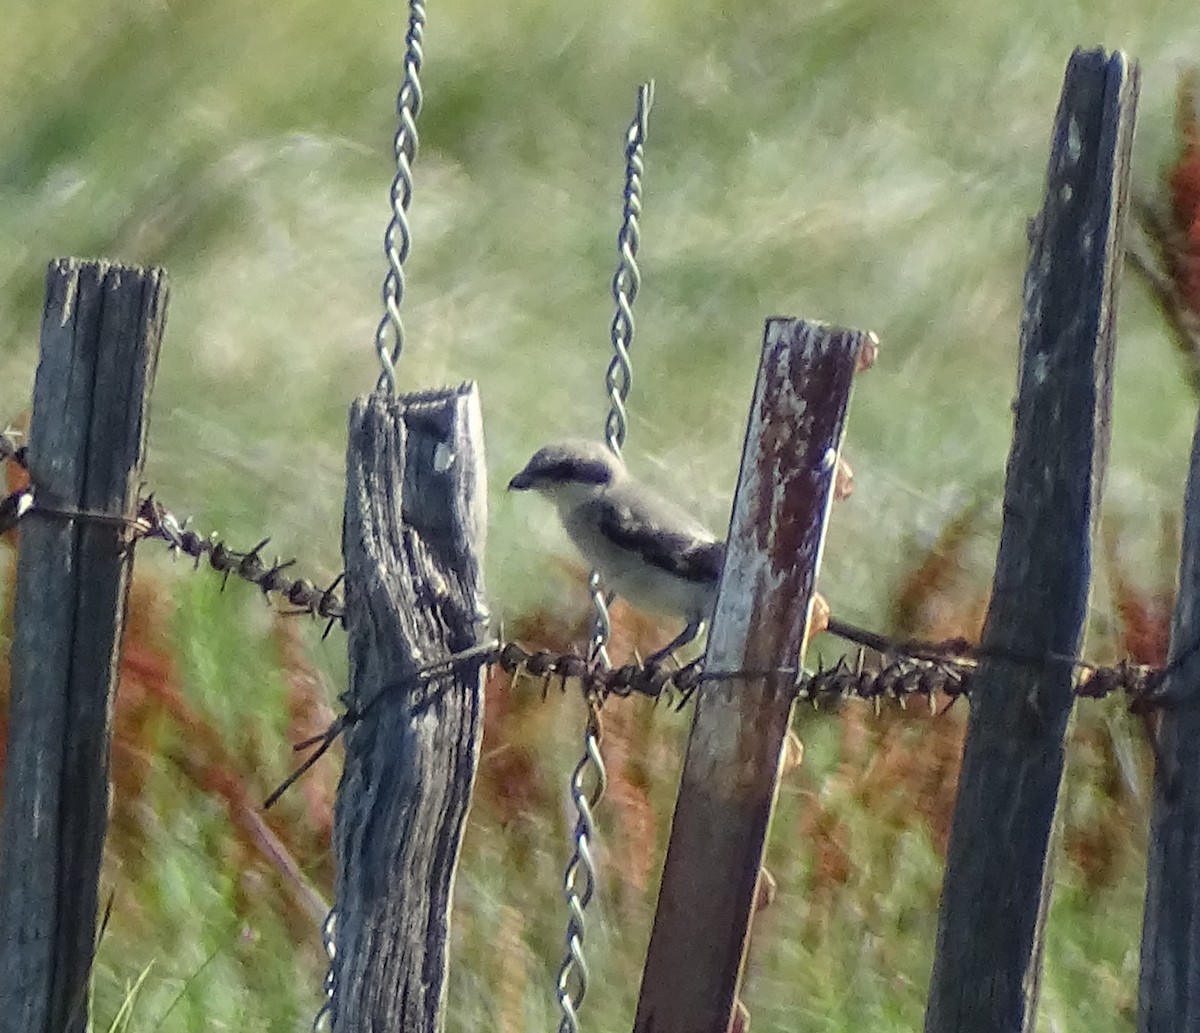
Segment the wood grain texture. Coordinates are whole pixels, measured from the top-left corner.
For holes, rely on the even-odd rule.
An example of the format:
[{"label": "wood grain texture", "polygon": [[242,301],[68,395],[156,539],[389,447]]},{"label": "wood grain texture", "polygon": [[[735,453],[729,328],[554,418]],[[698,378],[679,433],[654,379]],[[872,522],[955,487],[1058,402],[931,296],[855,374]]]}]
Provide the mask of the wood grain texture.
[{"label": "wood grain texture", "polygon": [[[1090,585],[1092,542],[1108,446],[1117,287],[1123,259],[1123,237],[1138,76],[1124,55],[1076,51],[1069,63],[1055,121],[1044,204],[1033,225],[1025,287],[1018,394],[1004,496],[1004,517],[993,588],[982,644],[989,656],[1075,656],[1081,646]],[[926,1026],[927,1033],[1008,1033],[1033,1027],[1040,969],[1042,935],[1051,874],[1048,858],[1064,758],[1064,738],[1073,702],[1074,671],[1068,662],[1017,662],[984,659],[972,688],[970,719],[948,852]]]},{"label": "wood grain texture", "polygon": [[[9,735],[0,836],[0,907],[5,933],[0,939],[0,1032],[7,1033],[82,1031],[87,1025],[86,990],[95,939],[99,869],[108,820],[111,710],[132,551],[127,530],[119,525],[39,513],[36,508],[22,521],[16,580]],[[148,404],[165,317],[167,290],[164,272],[63,258],[49,267],[28,451],[29,468],[38,506],[132,517],[141,475]]]},{"label": "wood grain texture", "polygon": [[409,680],[418,667],[479,643],[487,627],[481,567],[486,525],[486,481],[479,400],[475,386],[392,399],[376,394],[354,403],[350,420],[344,538],[351,705],[364,715],[349,731],[335,818],[337,945],[333,1023],[334,1031],[432,1031],[442,1029],[451,893],[482,736],[483,674],[478,663],[417,686]]},{"label": "wood grain texture", "polygon": [[[778,784],[781,751],[796,694],[791,679],[732,678],[705,684],[698,695],[635,1022],[638,1033],[725,1033],[734,1007],[758,874]],[[819,564],[855,366],[865,334],[797,320],[768,320],[733,510],[727,555],[705,663],[709,672],[796,668],[802,659],[810,603]]]}]

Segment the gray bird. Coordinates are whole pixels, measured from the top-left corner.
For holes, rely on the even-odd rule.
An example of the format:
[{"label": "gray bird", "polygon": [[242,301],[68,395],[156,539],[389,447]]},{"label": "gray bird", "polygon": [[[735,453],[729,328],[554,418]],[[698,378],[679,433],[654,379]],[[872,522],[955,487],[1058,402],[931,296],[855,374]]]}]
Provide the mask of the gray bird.
[{"label": "gray bird", "polygon": [[684,511],[654,493],[629,475],[622,461],[601,442],[571,441],[540,448],[508,485],[509,490],[535,490],[555,505],[565,530],[588,563],[601,574],[605,586],[641,609],[686,620],[686,626],[681,634],[647,660],[657,662],[697,637],[713,613],[726,545]]}]

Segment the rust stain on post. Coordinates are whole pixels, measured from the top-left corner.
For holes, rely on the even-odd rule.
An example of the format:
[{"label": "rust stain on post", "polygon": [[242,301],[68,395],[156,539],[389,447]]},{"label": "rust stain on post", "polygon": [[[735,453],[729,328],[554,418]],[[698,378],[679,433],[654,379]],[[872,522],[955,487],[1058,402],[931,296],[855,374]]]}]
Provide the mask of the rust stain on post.
[{"label": "rust stain on post", "polygon": [[[854,331],[820,328],[821,334],[795,333],[795,324],[773,320],[768,326],[763,359],[748,431],[740,486],[731,525],[746,524],[751,534],[731,539],[726,586],[717,610],[727,619],[717,622],[709,659],[729,651],[767,656],[780,653],[794,660],[802,647],[807,611],[793,608],[790,622],[777,619],[779,598],[793,599],[810,593],[820,554],[840,440],[830,443],[819,434],[822,422],[829,424],[828,400],[848,395],[853,366],[828,361],[829,356],[859,347],[863,335]],[[738,622],[730,622],[739,604],[757,607]],[[726,637],[731,633],[745,635],[742,645]]]},{"label": "rust stain on post", "polygon": [[[766,834],[778,784],[781,748],[789,726],[795,690],[792,678],[737,677],[706,683],[698,697],[635,1024],[635,1030],[725,1033],[732,1013]],[[866,334],[798,320],[768,320],[734,505],[725,567],[707,652],[708,671],[763,671],[800,666],[811,599],[820,559],[853,375]]]}]

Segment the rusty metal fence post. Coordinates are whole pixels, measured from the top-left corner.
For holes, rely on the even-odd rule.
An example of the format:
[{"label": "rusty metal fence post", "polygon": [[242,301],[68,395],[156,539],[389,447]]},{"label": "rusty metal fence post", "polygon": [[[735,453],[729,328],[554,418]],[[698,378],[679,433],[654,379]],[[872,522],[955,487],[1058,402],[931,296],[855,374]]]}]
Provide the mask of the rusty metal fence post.
[{"label": "rusty metal fence post", "polygon": [[[797,673],[788,678],[739,676],[705,682],[698,695],[634,1026],[638,1033],[726,1033],[734,1007],[763,851],[778,786],[781,753],[796,696]],[[768,671],[800,668],[856,361],[867,334],[798,320],[768,320],[733,509],[725,567],[707,652],[706,671]]]}]

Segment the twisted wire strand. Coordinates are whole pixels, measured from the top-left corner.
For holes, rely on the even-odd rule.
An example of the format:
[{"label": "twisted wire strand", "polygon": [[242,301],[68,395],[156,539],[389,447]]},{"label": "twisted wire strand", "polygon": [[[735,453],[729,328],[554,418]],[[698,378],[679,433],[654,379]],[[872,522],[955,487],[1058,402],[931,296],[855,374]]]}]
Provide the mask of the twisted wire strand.
[{"label": "twisted wire strand", "polygon": [[423,0],[410,0],[403,82],[397,96],[398,127],[393,142],[396,170],[389,192],[391,216],[384,235],[384,253],[388,266],[381,292],[384,311],[375,332],[375,349],[382,371],[376,389],[394,395],[396,391],[395,367],[403,350],[405,338],[401,310],[406,288],[404,265],[410,253],[412,241],[408,215],[413,193],[412,168],[417,156],[419,144],[416,122],[423,102],[423,94],[419,76],[423,60],[423,44],[426,16]]},{"label": "twisted wire strand", "polygon": [[586,995],[589,983],[589,972],[584,951],[586,928],[586,910],[597,888],[597,867],[591,846],[596,835],[593,811],[607,788],[607,774],[600,751],[600,737],[598,716],[599,700],[595,693],[588,693],[589,731],[585,738],[585,752],[572,773],[570,789],[577,816],[574,832],[575,850],[564,874],[564,895],[568,909],[566,953],[557,975],[556,996],[562,1015],[559,1027],[560,1033],[574,1033],[579,1029],[578,1010]]},{"label": "twisted wire strand", "polygon": [[[563,889],[568,911],[565,952],[556,978],[556,997],[562,1015],[558,1033],[577,1033],[579,1026],[578,1012],[588,989],[588,969],[584,952],[585,912],[597,887],[597,871],[592,846],[596,833],[594,813],[607,787],[607,774],[601,751],[602,729],[600,718],[601,694],[585,687],[584,696],[588,711],[584,737],[584,751],[571,776],[570,791],[577,818],[573,834],[573,852],[564,874]],[[610,450],[619,458],[627,435],[626,401],[632,385],[632,366],[628,355],[634,332],[632,306],[641,282],[636,256],[640,241],[641,183],[644,166],[644,144],[653,91],[652,81],[639,88],[636,113],[626,135],[623,221],[618,236],[618,262],[611,286],[616,306],[610,334],[614,356],[606,369],[605,384],[610,406],[605,422],[604,437]],[[613,596],[605,591],[598,571],[591,571],[588,586],[596,616],[588,650],[589,667],[607,672],[612,667],[607,648],[612,628],[609,608]]]},{"label": "twisted wire strand", "polygon": [[[561,1016],[558,1033],[579,1033],[578,1013],[589,987],[589,974],[584,949],[586,930],[585,912],[595,893],[598,877],[592,845],[596,837],[594,812],[606,791],[607,773],[601,750],[602,726],[600,718],[601,691],[585,682],[583,695],[587,709],[583,752],[571,775],[570,796],[577,816],[572,836],[573,850],[563,875],[563,892],[568,912],[565,952],[556,976],[555,993]],[[591,571],[588,588],[597,614],[588,648],[587,670],[607,672],[612,668],[606,645],[612,632],[609,605],[612,597],[604,592],[599,572]]]},{"label": "twisted wire strand", "polygon": [[611,407],[605,425],[605,438],[611,450],[619,456],[627,436],[627,418],[625,405],[632,385],[633,375],[629,349],[632,344],[635,328],[632,307],[641,285],[641,273],[636,259],[640,243],[640,217],[642,210],[642,179],[644,172],[644,148],[654,93],[654,83],[652,79],[639,88],[635,116],[627,131],[625,153],[626,161],[623,218],[617,241],[618,261],[612,282],[612,294],[616,308],[610,334],[614,354],[607,369],[605,381]]},{"label": "twisted wire strand", "polygon": [[333,964],[336,954],[336,923],[337,917],[336,908],[330,908],[321,930],[322,945],[329,963],[323,981],[323,991],[324,999],[313,1020],[312,1029],[315,1033],[332,1029],[336,982],[335,970]]}]

